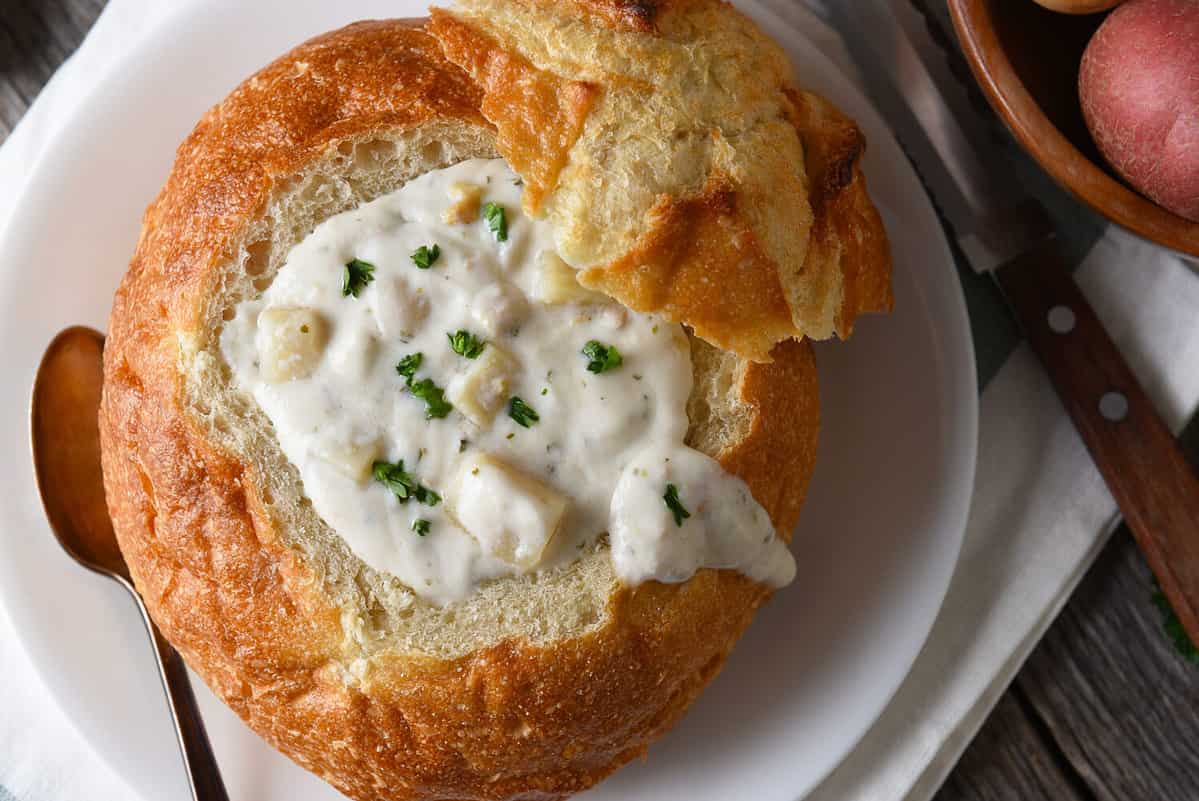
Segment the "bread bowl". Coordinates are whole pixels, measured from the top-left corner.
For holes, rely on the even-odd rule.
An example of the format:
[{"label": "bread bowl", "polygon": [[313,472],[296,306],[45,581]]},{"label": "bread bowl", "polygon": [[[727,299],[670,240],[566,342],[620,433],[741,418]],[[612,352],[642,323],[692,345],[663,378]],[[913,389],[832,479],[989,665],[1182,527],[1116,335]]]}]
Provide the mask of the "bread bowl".
[{"label": "bread bowl", "polygon": [[[269,415],[225,346],[254,304],[285,288],[296,250],[345,217],[427,180],[450,180],[452,169],[504,169],[503,126],[486,117],[486,86],[443,57],[443,44],[420,21],[362,23],[306,43],[254,76],[206,116],[182,147],[167,185],[148,211],[137,251],[115,300],[105,355],[105,394],[101,415],[106,491],[121,546],[153,617],[195,670],[248,724],[282,751],[353,798],[559,798],[586,788],[635,756],[671,726],[714,674],[772,586],[730,569],[700,569],[687,579],[624,581],[615,568],[610,539],[584,537],[579,559],[530,561],[498,548],[514,568],[448,600],[373,567],[318,511],[303,460],[285,452],[287,409]],[[745,484],[783,541],[794,527],[815,456],[819,401],[810,346],[782,335],[763,353],[758,335],[730,325],[709,333],[733,338],[725,350],[685,334],[694,387],[682,400],[687,441]],[[856,168],[863,144],[853,125],[813,98],[793,115],[805,162],[799,197],[812,209],[803,244],[833,261],[866,240],[875,261],[851,259],[854,274],[870,277],[836,293],[835,309],[854,309],[859,285],[888,288],[885,238]],[[330,290],[331,298],[365,319],[385,279],[397,273],[413,285],[449,274],[460,264],[446,238],[440,263],[425,271],[400,252],[402,267],[377,258],[359,297]],[[316,348],[322,368],[280,371],[276,382],[296,386],[344,363],[330,358],[342,321],[321,316],[293,320],[329,341]],[[444,345],[440,358],[460,366],[462,382],[489,353],[525,359],[508,333],[477,330],[487,342],[475,361]],[[434,516],[453,503],[453,490],[428,480],[446,498],[440,506],[390,501],[387,482],[368,477],[361,492],[377,491],[397,514]],[[709,199],[715,220],[737,224],[737,186]],[[468,446],[461,456],[484,474],[502,444],[487,451]],[[512,241],[535,221],[508,202]],[[395,376],[396,407],[426,411]],[[588,3],[598,26],[624,6]],[[261,318],[269,303],[253,319],[288,333],[291,317]],[[429,425],[477,425],[457,410]],[[889,291],[879,291],[860,309],[889,306]],[[717,3],[691,3],[700,13],[733,13]],[[492,230],[481,220],[464,225],[484,241]],[[524,466],[497,478],[515,483],[533,472]],[[849,327],[855,313],[834,311],[823,316]],[[458,521],[435,519],[427,542]],[[511,416],[492,409],[508,432],[520,437]],[[435,375],[456,408],[452,379]],[[655,19],[634,13],[630,25],[649,27]],[[463,462],[455,456],[442,475],[458,475]],[[636,347],[623,351],[627,369],[639,355]],[[665,330],[672,311],[653,309]],[[572,290],[553,282],[544,297]],[[398,464],[394,451],[371,463]],[[445,194],[446,208],[470,199]]]}]

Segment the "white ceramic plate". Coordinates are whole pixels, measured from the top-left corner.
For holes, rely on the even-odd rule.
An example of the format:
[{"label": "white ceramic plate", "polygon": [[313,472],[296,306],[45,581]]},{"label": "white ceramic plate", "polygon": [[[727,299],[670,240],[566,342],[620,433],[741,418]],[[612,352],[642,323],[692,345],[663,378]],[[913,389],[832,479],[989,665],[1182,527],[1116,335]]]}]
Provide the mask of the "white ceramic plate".
[{"label": "white ceramic plate", "polygon": [[[757,801],[794,801],[807,793],[848,753],[881,712],[909,670],[938,612],[959,552],[973,484],[977,409],[973,351],[959,284],[941,229],[916,177],[883,122],[849,83],[799,32],[749,0],[743,5],[788,46],[805,83],[829,96],[860,122],[871,144],[865,170],[894,242],[897,310],[893,317],[865,319],[850,343],[819,346],[824,424],[818,467],[794,546],[800,577],[763,610],[722,673],[673,733],[649,753],[588,794],[589,801],[753,798]],[[80,322],[103,328],[113,292],[136,241],[142,210],[164,180],[176,147],[202,112],[251,71],[309,36],[359,18],[423,14],[423,0],[260,0],[254,3],[220,0],[184,6],[102,83],[51,145],[0,249],[0,447],[10,456],[0,464],[5,499],[0,510],[0,593],[29,653],[63,710],[106,761],[148,800],[167,801],[186,797],[179,760],[144,632],[130,601],[115,586],[76,567],[57,549],[41,513],[27,454],[27,398],[37,358],[55,331]],[[316,801],[340,796],[265,745],[200,684],[198,693],[231,796],[246,801]]]}]

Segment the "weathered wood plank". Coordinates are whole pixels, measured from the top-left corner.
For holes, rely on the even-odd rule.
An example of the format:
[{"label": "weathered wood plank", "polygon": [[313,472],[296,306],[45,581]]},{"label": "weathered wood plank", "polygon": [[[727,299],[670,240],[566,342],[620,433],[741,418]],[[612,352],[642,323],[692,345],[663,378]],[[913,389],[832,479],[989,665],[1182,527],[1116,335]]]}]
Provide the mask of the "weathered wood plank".
[{"label": "weathered wood plank", "polygon": [[[1096,801],[1136,800],[1187,801],[1199,797],[1199,667],[1182,660],[1163,633],[1159,610],[1151,603],[1152,579],[1144,560],[1125,529],[1114,537],[1001,703],[1001,707],[1017,699],[1029,716],[1027,727],[1001,722],[998,711],[988,722],[943,789],[937,801],[977,801],[984,798],[1029,800],[1044,797],[1022,793],[1017,772],[991,763],[997,753],[1045,748],[1054,754],[1061,774],[1067,777],[1076,793]],[[978,790],[996,770],[1009,785],[1009,794],[984,795]],[[1199,451],[1199,417],[1181,438],[1193,464]]]},{"label": "weathered wood plank", "polygon": [[1193,801],[1199,794],[1199,669],[1179,656],[1162,631],[1159,611],[1151,602],[1152,578],[1143,558],[1127,534],[1122,531],[1110,545],[1017,680],[1068,759],[1098,800],[1155,799],[1162,801]]},{"label": "weathered wood plank", "polygon": [[992,715],[934,801],[1091,801],[1086,795],[1078,792],[1074,783],[1075,779],[1062,769],[1034,726],[1024,703],[1010,691],[1003,697]]},{"label": "weathered wood plank", "polygon": [[107,0],[1,0],[0,5],[0,141],[4,140],[54,71],[80,43]]},{"label": "weathered wood plank", "polygon": [[[1160,610],[1152,603],[1153,579],[1145,561],[1125,529],[1119,531],[1018,678],[1016,684],[1026,695],[1074,769],[1099,801],[1123,799],[1159,799],[1163,801],[1188,801],[1199,797],[1199,667],[1183,659],[1162,630]],[[1183,436],[1183,446],[1194,465],[1199,455],[1199,421],[1196,417]]]}]

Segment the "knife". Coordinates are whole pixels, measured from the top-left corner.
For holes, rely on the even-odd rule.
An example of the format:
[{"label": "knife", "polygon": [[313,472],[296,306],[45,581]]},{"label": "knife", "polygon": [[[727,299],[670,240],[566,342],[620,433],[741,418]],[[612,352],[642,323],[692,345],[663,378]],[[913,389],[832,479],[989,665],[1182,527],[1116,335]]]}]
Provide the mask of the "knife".
[{"label": "knife", "polygon": [[964,88],[952,77],[925,20],[908,0],[859,0],[853,3],[830,3],[851,53],[865,75],[868,90],[909,154],[971,267],[994,277],[1032,349],[1036,353],[1168,599],[1193,642],[1199,643],[1199,478],[1075,282],[1057,243],[1051,218],[1002,165],[1003,156],[983,149],[993,141],[987,121],[975,110]]}]

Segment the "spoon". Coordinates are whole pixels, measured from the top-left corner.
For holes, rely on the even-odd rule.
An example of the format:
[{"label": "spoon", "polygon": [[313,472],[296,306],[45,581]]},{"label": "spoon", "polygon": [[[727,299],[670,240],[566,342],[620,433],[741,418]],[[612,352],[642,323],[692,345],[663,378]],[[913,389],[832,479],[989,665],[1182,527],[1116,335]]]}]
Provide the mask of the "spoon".
[{"label": "spoon", "polygon": [[154,644],[159,672],[168,702],[194,801],[229,801],[192,690],[183,660],[156,627],[135,587],[119,547],[105,501],[101,470],[98,413],[101,398],[103,335],[90,328],[75,326],[60,332],[47,347],[35,377],[31,405],[31,432],[33,461],[41,499],[52,530],[63,549],[81,565],[122,585],[133,597]]}]

